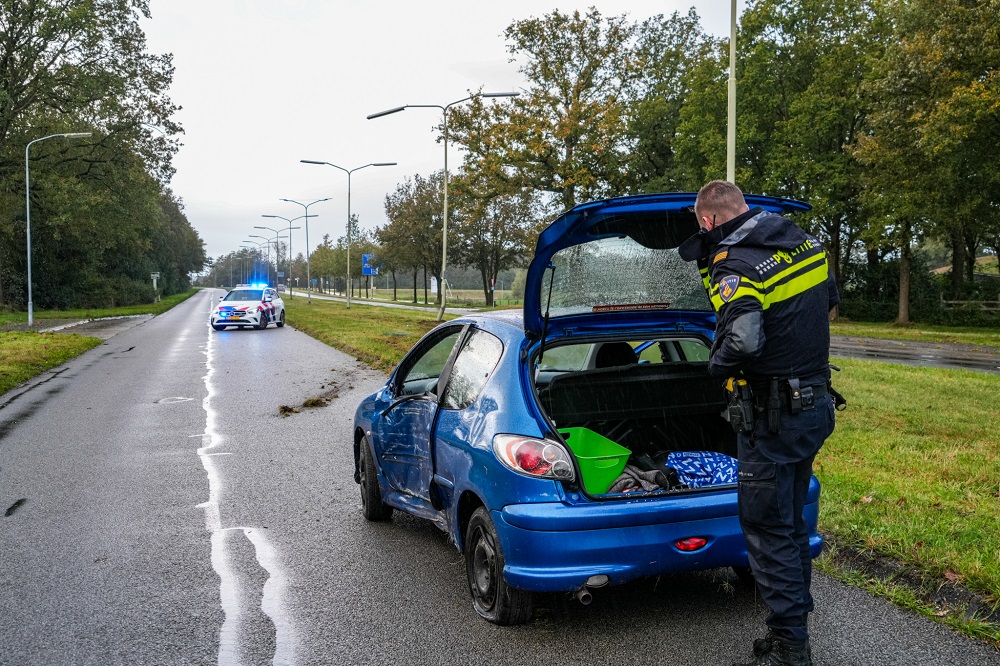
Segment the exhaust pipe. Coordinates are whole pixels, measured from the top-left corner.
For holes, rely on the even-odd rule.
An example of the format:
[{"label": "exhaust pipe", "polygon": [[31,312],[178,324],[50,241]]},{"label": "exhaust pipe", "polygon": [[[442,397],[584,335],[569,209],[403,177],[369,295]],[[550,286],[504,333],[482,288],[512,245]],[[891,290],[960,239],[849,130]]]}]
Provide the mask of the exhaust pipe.
[{"label": "exhaust pipe", "polygon": [[592,594],[585,584],[572,595],[583,605],[589,605],[592,601]]}]

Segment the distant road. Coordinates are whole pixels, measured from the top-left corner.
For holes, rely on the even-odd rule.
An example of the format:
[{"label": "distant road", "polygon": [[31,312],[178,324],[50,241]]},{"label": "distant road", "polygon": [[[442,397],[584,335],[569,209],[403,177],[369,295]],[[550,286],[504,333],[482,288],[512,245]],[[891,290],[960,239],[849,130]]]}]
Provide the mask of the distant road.
[{"label": "distant road", "polygon": [[1000,352],[995,348],[985,348],[972,345],[949,343],[934,343],[841,336],[831,336],[831,356],[883,361],[918,366],[957,369],[965,369],[1000,374]]}]

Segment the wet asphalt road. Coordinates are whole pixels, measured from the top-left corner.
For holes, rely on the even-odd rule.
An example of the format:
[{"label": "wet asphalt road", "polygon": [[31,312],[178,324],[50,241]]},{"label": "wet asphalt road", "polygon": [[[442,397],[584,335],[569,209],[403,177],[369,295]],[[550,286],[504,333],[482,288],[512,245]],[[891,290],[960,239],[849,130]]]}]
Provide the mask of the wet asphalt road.
[{"label": "wet asphalt road", "polygon": [[1000,350],[963,344],[917,342],[843,336],[831,336],[831,358],[843,357],[882,361],[917,366],[956,369],[963,369],[1000,374]]},{"label": "wet asphalt road", "polygon": [[[217,293],[205,291],[163,315],[125,329],[94,350],[0,398],[0,512],[0,616],[0,664],[546,664],[728,664],[747,657],[750,641],[760,633],[765,609],[727,570],[662,578],[599,591],[587,608],[558,595],[541,596],[533,624],[504,629],[482,622],[472,610],[465,585],[463,559],[435,526],[396,513],[388,524],[369,524],[362,518],[351,472],[350,430],[355,404],[384,381],[383,375],[291,328],[210,333],[206,315]],[[810,621],[817,665],[1000,665],[998,652],[826,577],[815,577],[816,612]],[[323,395],[331,405],[280,418],[278,408]]]}]

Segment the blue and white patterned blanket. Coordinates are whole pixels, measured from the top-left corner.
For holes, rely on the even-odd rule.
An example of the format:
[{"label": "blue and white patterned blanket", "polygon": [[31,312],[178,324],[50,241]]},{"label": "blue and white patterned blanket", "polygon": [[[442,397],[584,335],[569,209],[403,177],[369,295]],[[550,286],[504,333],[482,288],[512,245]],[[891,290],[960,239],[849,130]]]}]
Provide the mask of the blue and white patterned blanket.
[{"label": "blue and white patterned blanket", "polygon": [[670,452],[665,465],[674,468],[681,482],[693,488],[697,488],[713,485],[733,484],[737,483],[737,460],[725,454],[703,451],[683,451],[679,452]]}]

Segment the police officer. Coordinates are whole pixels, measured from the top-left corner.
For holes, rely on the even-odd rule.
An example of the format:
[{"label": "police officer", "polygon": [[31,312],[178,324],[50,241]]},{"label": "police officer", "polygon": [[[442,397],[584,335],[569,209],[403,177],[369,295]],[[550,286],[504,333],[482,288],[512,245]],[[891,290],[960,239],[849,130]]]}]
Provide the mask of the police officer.
[{"label": "police officer", "polygon": [[754,665],[812,665],[806,615],[812,610],[810,546],[803,511],[815,456],[834,428],[834,406],[829,387],[829,312],[840,300],[822,244],[782,216],[747,206],[741,189],[726,181],[715,180],[698,192],[695,209],[701,231],[680,246],[682,258],[697,261],[717,315],[716,333],[708,369],[715,376],[742,378],[749,384],[752,403],[745,406],[753,421],[738,432],[739,486],[739,515],[752,571],[762,598],[769,608],[767,636],[754,642]]}]

